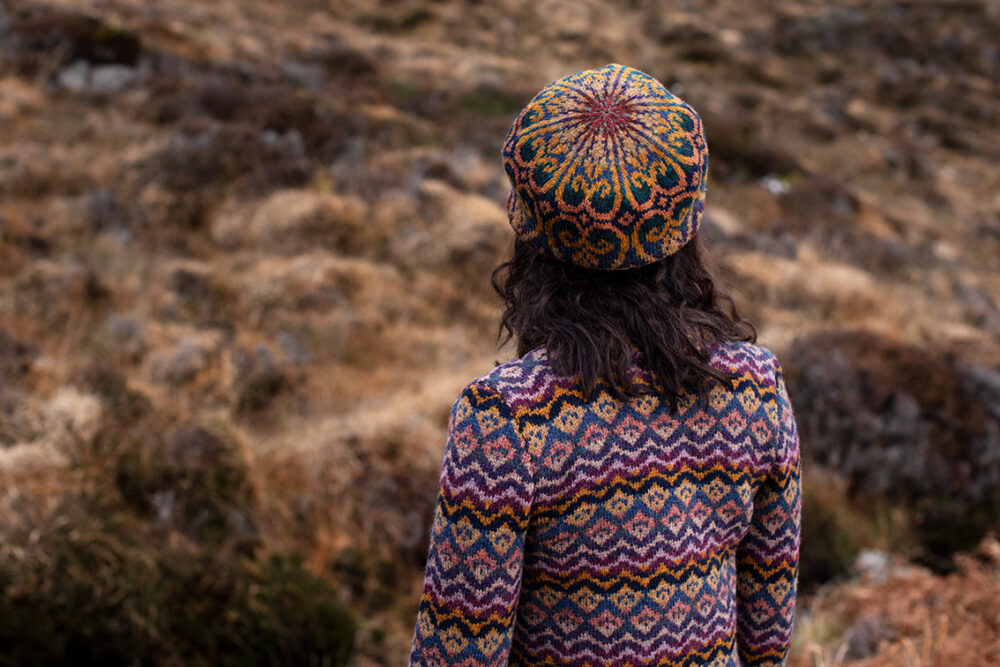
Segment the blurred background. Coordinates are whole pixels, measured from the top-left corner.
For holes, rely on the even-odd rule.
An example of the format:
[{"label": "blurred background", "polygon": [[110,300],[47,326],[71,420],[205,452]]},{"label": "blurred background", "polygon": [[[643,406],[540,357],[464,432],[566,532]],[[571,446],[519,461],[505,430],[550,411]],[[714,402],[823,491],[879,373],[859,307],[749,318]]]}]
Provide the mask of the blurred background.
[{"label": "blurred background", "polygon": [[702,114],[712,158],[704,232],[724,283],[785,367],[805,456],[803,559],[792,665],[1000,665],[1000,183],[1000,5],[994,0],[718,0],[602,2],[595,0],[0,0],[0,665],[400,665],[406,661],[420,589],[449,408],[464,384],[513,354],[494,345],[499,310],[487,277],[510,246],[500,148],[513,116],[547,81],[615,61],[648,71]]}]

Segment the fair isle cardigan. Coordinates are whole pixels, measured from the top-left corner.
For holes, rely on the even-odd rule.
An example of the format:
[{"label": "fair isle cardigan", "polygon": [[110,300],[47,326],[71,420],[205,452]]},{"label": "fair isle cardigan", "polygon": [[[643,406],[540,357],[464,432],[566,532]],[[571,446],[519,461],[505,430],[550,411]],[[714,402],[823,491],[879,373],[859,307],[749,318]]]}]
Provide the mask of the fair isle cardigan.
[{"label": "fair isle cardigan", "polygon": [[797,585],[801,496],[799,447],[796,425],[779,363],[770,350],[735,341],[712,351],[711,364],[737,377],[731,388],[715,386],[706,403],[686,395],[675,412],[651,394],[620,403],[605,392],[586,402],[576,381],[555,375],[543,349],[537,349],[469,383],[452,407],[410,665],[607,665],[756,666],[784,664],[791,637]]}]

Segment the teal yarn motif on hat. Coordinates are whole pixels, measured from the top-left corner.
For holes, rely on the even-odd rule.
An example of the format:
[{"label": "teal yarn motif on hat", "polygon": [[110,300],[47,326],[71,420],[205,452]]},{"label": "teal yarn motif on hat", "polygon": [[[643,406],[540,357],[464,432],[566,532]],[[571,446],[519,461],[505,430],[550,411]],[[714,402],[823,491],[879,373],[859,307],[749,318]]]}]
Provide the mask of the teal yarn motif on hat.
[{"label": "teal yarn motif on hat", "polygon": [[513,187],[506,203],[510,223],[518,236],[544,254],[584,268],[616,270],[638,267],[668,257],[691,239],[700,225],[706,192],[708,151],[700,118],[695,110],[646,73],[616,63],[561,78],[543,88],[519,114],[507,135],[502,153],[504,166]]}]

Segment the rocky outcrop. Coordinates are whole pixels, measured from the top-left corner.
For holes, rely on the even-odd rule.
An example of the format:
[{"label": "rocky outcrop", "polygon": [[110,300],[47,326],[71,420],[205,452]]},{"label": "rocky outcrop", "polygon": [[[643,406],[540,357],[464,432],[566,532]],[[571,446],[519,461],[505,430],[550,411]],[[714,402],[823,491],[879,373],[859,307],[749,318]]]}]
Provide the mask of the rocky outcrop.
[{"label": "rocky outcrop", "polygon": [[866,332],[827,332],[797,339],[784,357],[790,391],[797,413],[804,455],[846,477],[852,496],[895,502],[909,508],[920,543],[927,551],[926,558],[938,566],[955,550],[970,548],[989,530],[1000,527],[1000,371],[970,364],[929,349]]}]

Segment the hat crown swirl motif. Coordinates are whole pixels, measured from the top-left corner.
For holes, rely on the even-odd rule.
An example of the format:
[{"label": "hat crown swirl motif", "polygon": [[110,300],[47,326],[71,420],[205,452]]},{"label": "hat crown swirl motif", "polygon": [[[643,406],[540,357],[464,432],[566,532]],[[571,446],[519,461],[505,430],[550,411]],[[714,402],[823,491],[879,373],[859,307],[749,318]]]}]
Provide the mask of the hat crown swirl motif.
[{"label": "hat crown swirl motif", "polygon": [[544,254],[575,265],[596,269],[628,269],[651,263],[672,254],[691,239],[700,224],[705,199],[708,151],[700,118],[692,108],[648,74],[626,66],[611,64],[561,78],[543,88],[517,116],[506,138],[502,157],[512,188],[507,204],[509,221],[519,237]]}]

